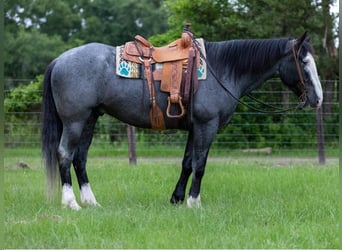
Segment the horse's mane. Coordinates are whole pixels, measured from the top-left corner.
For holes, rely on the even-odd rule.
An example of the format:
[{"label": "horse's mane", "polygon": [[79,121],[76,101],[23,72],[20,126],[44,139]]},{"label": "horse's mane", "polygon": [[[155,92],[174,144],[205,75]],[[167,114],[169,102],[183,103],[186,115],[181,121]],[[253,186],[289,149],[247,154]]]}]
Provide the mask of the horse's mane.
[{"label": "horse's mane", "polygon": [[226,72],[232,74],[237,77],[243,74],[262,72],[266,69],[272,67],[277,61],[283,57],[286,49],[286,45],[290,39],[282,38],[280,39],[261,39],[239,40],[235,40],[216,42],[206,42],[205,45],[207,53],[207,59],[212,68],[220,74]]}]

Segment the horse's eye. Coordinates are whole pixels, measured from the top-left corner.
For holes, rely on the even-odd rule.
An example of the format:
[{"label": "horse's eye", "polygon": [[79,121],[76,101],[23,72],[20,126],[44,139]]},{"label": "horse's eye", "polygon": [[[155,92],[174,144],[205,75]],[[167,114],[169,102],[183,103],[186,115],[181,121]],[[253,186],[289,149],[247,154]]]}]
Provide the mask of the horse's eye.
[{"label": "horse's eye", "polygon": [[307,65],[309,63],[309,59],[308,61],[305,57],[304,59],[301,59],[302,64]]}]

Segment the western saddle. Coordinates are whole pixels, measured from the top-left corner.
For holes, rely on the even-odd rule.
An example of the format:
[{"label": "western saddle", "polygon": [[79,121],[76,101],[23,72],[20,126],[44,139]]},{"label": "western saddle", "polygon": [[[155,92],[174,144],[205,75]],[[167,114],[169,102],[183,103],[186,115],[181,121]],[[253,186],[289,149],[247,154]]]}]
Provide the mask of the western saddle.
[{"label": "western saddle", "polygon": [[[154,81],[157,80],[161,81],[160,90],[169,93],[166,115],[170,118],[182,118],[186,113],[186,108],[183,106],[188,104],[190,96],[197,88],[198,83],[197,74],[197,67],[199,64],[199,52],[193,41],[193,34],[189,30],[190,24],[186,24],[184,29],[181,38],[176,40],[165,46],[161,47],[155,47],[148,41],[140,35],[135,35],[135,41],[126,42],[122,58],[128,61],[132,61],[143,65],[144,70],[148,85],[150,96],[151,105],[150,118],[153,129],[161,130],[165,129],[164,115],[156,102]],[[180,110],[178,114],[171,114],[171,105],[178,105]],[[152,70],[152,65],[158,63],[162,63],[162,68]]]}]

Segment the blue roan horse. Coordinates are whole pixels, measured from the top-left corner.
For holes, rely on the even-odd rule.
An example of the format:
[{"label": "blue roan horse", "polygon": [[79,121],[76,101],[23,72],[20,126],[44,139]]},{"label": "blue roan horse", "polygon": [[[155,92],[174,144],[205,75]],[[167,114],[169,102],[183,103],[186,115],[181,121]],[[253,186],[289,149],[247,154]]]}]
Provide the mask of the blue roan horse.
[{"label": "blue roan horse", "polygon": [[[77,210],[81,208],[75,198],[72,186],[70,168],[73,163],[80,190],[80,201],[86,205],[99,205],[91,189],[86,170],[87,153],[92,140],[95,123],[100,115],[106,113],[126,123],[143,128],[152,128],[149,117],[150,107],[148,84],[140,79],[132,79],[122,78],[116,75],[115,47],[97,43],[92,43],[71,49],[62,54],[49,65],[45,73],[43,106],[42,135],[42,148],[49,186],[53,189],[58,175],[60,175],[62,187],[62,205]],[[166,129],[180,129],[189,131],[179,179],[170,199],[171,203],[181,203],[185,200],[186,185],[192,173],[191,185],[187,202],[188,207],[199,207],[201,181],[204,174],[209,149],[218,130],[229,123],[240,98],[256,89],[269,78],[278,76],[286,86],[296,94],[306,106],[319,107],[323,100],[322,90],[308,38],[305,34],[297,39],[283,39],[237,40],[214,42],[205,42],[206,60],[209,69],[206,80],[199,81],[198,88],[193,97],[192,119],[189,124],[187,115],[180,119],[172,119],[165,116],[168,94],[160,91],[156,82],[156,93],[157,102],[164,114]]]}]

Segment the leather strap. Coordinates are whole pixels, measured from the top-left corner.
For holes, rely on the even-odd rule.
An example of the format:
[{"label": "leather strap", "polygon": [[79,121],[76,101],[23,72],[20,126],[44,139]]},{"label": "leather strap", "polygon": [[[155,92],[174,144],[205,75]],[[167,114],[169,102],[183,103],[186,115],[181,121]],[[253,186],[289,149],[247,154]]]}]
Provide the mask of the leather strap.
[{"label": "leather strap", "polygon": [[159,130],[164,130],[165,128],[165,124],[163,114],[156,101],[154,83],[152,69],[152,67],[149,59],[144,59],[143,61],[145,70],[145,74],[148,84],[149,91],[150,93],[150,101],[151,107],[150,114],[150,118],[152,129]]},{"label": "leather strap", "polygon": [[306,100],[306,91],[305,83],[302,70],[300,64],[298,54],[299,54],[299,50],[297,55],[295,48],[295,43],[293,43],[292,48],[292,50],[296,66],[300,81],[300,85],[301,84],[303,88],[303,92],[301,96],[299,97],[303,100]]},{"label": "leather strap", "polygon": [[155,102],[154,87],[153,89],[152,82],[152,74],[151,65],[147,58],[142,61],[144,62],[145,74],[146,79],[147,79],[149,91],[150,93],[150,103],[152,106]]},{"label": "leather strap", "polygon": [[195,77],[197,80],[197,75],[195,70],[192,68],[194,67],[197,69],[195,61],[195,50],[193,47],[189,49],[189,54],[188,65],[185,78],[184,91],[183,101],[186,105],[188,103],[189,99],[190,91],[194,91],[190,89],[194,87],[191,83],[192,78],[195,82]]}]

